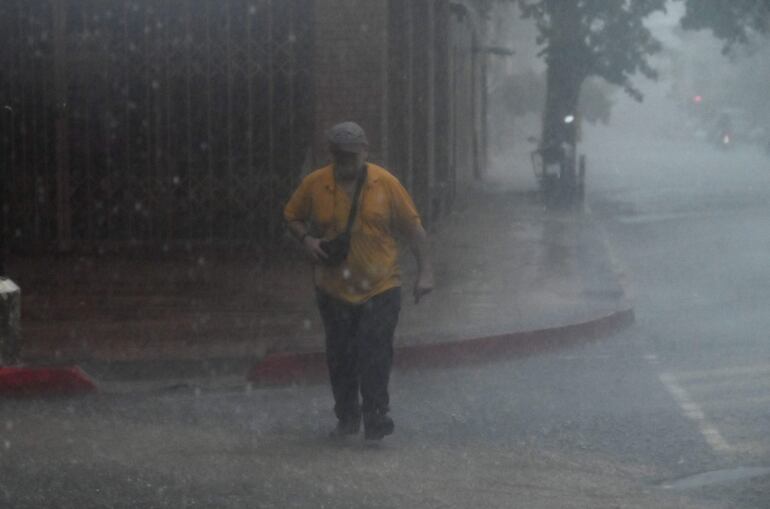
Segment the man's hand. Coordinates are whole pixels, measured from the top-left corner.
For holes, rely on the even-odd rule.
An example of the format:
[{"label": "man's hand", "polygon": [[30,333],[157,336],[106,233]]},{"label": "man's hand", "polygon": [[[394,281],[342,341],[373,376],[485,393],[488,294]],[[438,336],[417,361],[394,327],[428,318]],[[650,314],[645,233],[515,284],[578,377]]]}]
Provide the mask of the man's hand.
[{"label": "man's hand", "polygon": [[326,259],[328,257],[327,255],[320,246],[321,241],[322,240],[308,235],[303,239],[303,246],[305,250],[314,262],[319,263]]},{"label": "man's hand", "polygon": [[427,234],[419,221],[406,235],[411,249],[415,257],[417,264],[417,277],[414,288],[413,293],[416,305],[422,298],[433,290],[434,285],[432,264],[430,259]]},{"label": "man's hand", "polygon": [[433,275],[431,270],[426,272],[421,272],[418,276],[414,288],[413,293],[415,301],[415,304],[418,304],[422,297],[432,292],[434,286]]}]

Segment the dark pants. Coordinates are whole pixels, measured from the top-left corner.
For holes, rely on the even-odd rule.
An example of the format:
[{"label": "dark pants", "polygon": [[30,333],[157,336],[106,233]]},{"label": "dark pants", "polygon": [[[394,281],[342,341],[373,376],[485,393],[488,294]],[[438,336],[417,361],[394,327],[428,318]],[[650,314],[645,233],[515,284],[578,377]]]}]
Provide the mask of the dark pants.
[{"label": "dark pants", "polygon": [[[361,414],[386,413],[389,408],[388,386],[393,356],[393,338],[400,310],[400,288],[395,288],[384,292],[359,305],[354,305],[333,298],[320,291],[316,291],[318,304],[326,335],[326,354],[331,384],[335,401],[335,414],[339,420],[358,419]],[[363,403],[359,404],[359,389]]]}]

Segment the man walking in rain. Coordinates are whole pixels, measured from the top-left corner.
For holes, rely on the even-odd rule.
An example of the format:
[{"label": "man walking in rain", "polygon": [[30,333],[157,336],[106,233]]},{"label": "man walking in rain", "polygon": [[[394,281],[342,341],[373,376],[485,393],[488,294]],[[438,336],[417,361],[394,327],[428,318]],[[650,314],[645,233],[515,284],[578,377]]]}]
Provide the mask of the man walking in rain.
[{"label": "man walking in rain", "polygon": [[365,440],[378,440],[394,432],[394,421],[388,416],[389,400],[388,386],[393,355],[393,338],[400,310],[401,280],[398,262],[397,237],[405,238],[416,258],[418,272],[412,295],[416,302],[433,289],[433,273],[428,254],[427,237],[414,203],[397,178],[381,167],[368,162],[368,141],[362,128],[351,121],[333,126],[327,135],[333,163],[308,174],[285,206],[284,216],[290,231],[300,242],[313,261],[317,303],[325,328],[327,361],[338,423],[331,435],[339,437],[358,434],[363,416]]}]

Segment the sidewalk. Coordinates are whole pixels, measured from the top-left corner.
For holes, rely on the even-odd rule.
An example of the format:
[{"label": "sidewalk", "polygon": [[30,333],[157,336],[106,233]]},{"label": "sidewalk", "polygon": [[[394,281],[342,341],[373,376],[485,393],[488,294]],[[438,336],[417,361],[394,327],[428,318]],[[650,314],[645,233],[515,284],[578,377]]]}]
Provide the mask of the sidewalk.
[{"label": "sidewalk", "polygon": [[[252,376],[258,380],[274,378],[275,371],[322,365],[323,333],[314,302],[310,267],[296,256],[260,263],[246,254],[222,256],[194,254],[148,259],[137,257],[31,257],[11,259],[8,272],[22,289],[23,359],[30,364],[82,363],[109,377],[130,377],[139,364],[162,372],[173,364],[175,370],[200,370],[201,362],[212,370],[235,371],[258,365]],[[403,309],[396,339],[397,365],[435,361],[453,363],[492,357],[526,344],[527,348],[547,347],[555,343],[591,336],[628,324],[633,317],[600,229],[589,213],[546,211],[535,193],[514,190],[498,183],[469,188],[455,212],[431,238],[436,276],[436,290],[416,306],[411,299],[414,266],[408,253],[404,259]]]}]

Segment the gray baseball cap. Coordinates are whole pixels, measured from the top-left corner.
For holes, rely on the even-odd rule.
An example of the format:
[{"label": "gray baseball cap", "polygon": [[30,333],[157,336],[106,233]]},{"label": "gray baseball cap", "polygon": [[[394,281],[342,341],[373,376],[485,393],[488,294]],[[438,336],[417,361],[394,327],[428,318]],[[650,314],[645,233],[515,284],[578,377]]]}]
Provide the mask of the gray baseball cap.
[{"label": "gray baseball cap", "polygon": [[362,127],[355,122],[347,121],[335,125],[328,131],[327,138],[330,144],[334,145],[335,148],[346,152],[360,153],[366,150],[368,146],[368,141],[365,133]]}]

